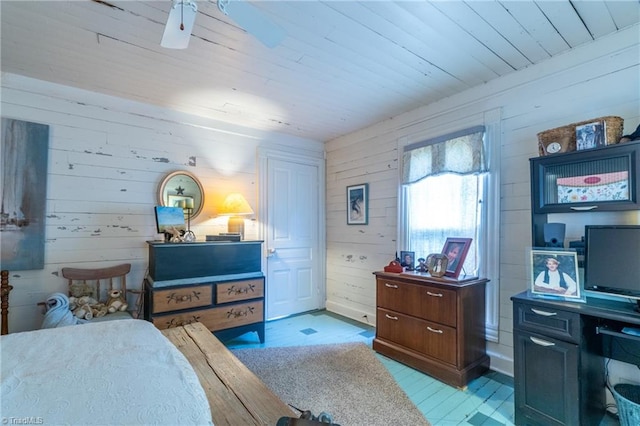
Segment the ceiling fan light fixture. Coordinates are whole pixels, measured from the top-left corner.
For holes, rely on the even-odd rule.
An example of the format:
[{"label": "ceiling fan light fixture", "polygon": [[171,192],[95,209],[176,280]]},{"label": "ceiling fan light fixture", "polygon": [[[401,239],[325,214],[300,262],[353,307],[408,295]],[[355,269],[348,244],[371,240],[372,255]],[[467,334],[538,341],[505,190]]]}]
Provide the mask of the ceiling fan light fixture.
[{"label": "ceiling fan light fixture", "polygon": [[194,0],[174,0],[169,15],[161,42],[162,47],[174,49],[187,49],[197,12],[197,6]]}]

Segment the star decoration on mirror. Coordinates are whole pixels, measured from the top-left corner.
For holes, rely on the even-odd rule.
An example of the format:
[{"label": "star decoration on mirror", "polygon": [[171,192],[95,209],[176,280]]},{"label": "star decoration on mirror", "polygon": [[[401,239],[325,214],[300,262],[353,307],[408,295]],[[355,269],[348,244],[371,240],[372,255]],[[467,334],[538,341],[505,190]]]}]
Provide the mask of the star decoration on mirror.
[{"label": "star decoration on mirror", "polygon": [[183,188],[180,186],[176,188],[175,188],[177,195],[184,195],[185,188]]}]

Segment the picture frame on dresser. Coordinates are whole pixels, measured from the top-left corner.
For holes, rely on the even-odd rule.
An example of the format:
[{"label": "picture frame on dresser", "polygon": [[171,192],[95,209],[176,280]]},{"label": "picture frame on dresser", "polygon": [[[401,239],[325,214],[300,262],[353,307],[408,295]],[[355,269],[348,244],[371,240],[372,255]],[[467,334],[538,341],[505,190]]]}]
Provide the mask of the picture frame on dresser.
[{"label": "picture frame on dresser", "polygon": [[557,249],[552,250],[543,248],[532,248],[530,251],[530,261],[531,279],[529,293],[531,297],[536,297],[581,302],[586,302],[583,285],[578,270],[578,260],[577,251],[573,250]]},{"label": "picture frame on dresser", "polygon": [[447,238],[441,253],[448,257],[448,262],[446,267],[445,276],[456,278],[459,276],[464,264],[468,252],[472,242],[472,238]]},{"label": "picture frame on dresser", "polygon": [[400,254],[400,265],[404,267],[407,271],[411,271],[414,270],[415,264],[415,252],[411,251],[401,251]]}]

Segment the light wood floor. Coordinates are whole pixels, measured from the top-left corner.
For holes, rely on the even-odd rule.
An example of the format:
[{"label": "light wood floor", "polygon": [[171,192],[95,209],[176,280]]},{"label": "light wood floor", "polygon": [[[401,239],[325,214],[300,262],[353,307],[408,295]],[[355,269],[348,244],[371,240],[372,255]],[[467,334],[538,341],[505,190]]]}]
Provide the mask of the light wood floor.
[{"label": "light wood floor", "polygon": [[[503,374],[490,372],[471,382],[466,389],[462,390],[447,385],[429,376],[377,353],[378,358],[389,370],[400,386],[433,426],[465,425],[484,426],[514,425],[514,402],[513,379]],[[248,333],[238,338],[224,343],[230,348],[277,347],[310,345],[361,341],[371,346],[375,331],[374,327],[325,311],[317,311],[268,322],[266,326],[266,338],[264,344],[260,344],[256,333]],[[611,426],[620,424],[615,420],[606,415],[600,426]]]}]

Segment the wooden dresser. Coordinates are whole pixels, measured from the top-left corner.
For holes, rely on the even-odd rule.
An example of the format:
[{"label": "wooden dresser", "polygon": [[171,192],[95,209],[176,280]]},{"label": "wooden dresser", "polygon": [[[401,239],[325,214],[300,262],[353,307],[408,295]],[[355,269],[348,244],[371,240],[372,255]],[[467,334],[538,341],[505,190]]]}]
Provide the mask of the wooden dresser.
[{"label": "wooden dresser", "polygon": [[430,375],[448,384],[462,388],[471,380],[483,374],[489,367],[490,360],[486,354],[485,331],[485,289],[486,279],[454,280],[446,277],[438,278],[416,273],[397,273],[375,272],[377,309],[376,336],[373,342],[373,349],[380,353]]},{"label": "wooden dresser", "polygon": [[232,338],[250,331],[257,331],[260,341],[264,343],[264,306],[265,284],[264,276],[261,270],[262,254],[262,241],[241,241],[239,242],[212,242],[178,243],[148,242],[149,250],[149,274],[145,280],[144,317],[160,329],[172,328],[196,322],[202,323],[221,340]]}]

